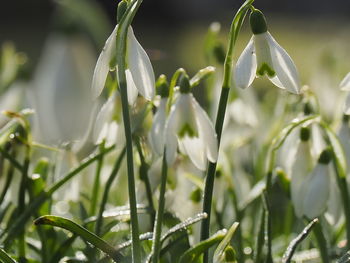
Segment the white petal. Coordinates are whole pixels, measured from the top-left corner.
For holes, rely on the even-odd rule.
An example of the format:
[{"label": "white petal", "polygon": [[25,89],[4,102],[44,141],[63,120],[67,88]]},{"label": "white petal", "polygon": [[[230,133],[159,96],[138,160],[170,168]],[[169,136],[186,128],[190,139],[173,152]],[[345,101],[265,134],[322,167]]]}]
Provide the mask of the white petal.
[{"label": "white petal", "polygon": [[305,193],[304,188],[307,177],[310,172],[312,168],[313,163],[310,148],[310,143],[301,141],[296,152],[291,171],[291,197],[293,204],[296,216],[302,218],[303,214],[303,210],[304,194]]},{"label": "white petal", "polygon": [[350,91],[350,71],[341,82],[340,85],[340,89],[346,91]]},{"label": "white petal", "polygon": [[268,77],[271,82],[276,86],[282,89],[286,89],[285,88],[281,82],[276,75],[273,77]]},{"label": "white petal", "polygon": [[273,65],[273,69],[275,70],[277,77],[282,85],[289,91],[293,93],[299,94],[301,87],[299,76],[296,67],[294,63],[288,54],[273,38],[268,32],[267,35],[269,42],[272,60]]},{"label": "white petal", "polygon": [[133,105],[134,104],[136,100],[138,95],[138,91],[137,87],[136,87],[131,73],[129,69],[127,69],[125,70],[127,86],[128,100],[129,105]]},{"label": "white petal", "polygon": [[166,108],[167,98],[162,98],[160,102],[160,104],[154,117],[152,127],[149,136],[149,141],[154,152],[161,156],[163,154],[164,148],[164,132],[166,120]]},{"label": "white petal", "polygon": [[94,127],[93,134],[93,139],[96,144],[101,143],[102,140],[107,136],[109,123],[112,120],[113,114],[115,108],[116,92],[115,94],[111,96],[103,106],[97,115]]},{"label": "white petal", "polygon": [[207,164],[206,151],[205,146],[202,140],[198,138],[195,137],[191,138],[187,136],[185,136],[181,141],[183,148],[190,159],[195,166],[199,169],[203,171],[206,169]]},{"label": "white petal", "polygon": [[344,104],[343,111],[344,114],[349,115],[350,115],[350,93],[349,93],[346,98],[346,100]]},{"label": "white petal", "polygon": [[94,71],[92,83],[92,93],[94,98],[97,98],[101,93],[105,85],[105,83],[109,70],[109,64],[114,52],[116,44],[116,34],[118,26],[118,24],[114,29],[113,31],[106,41],[105,45],[103,49],[98,58]]},{"label": "white petal", "polygon": [[177,146],[178,145],[176,133],[179,125],[179,118],[180,120],[179,112],[179,108],[178,106],[179,102],[179,98],[171,108],[171,110],[167,121],[165,127],[165,139],[166,157],[168,165],[172,165],[176,158]]},{"label": "white petal", "polygon": [[216,162],[218,157],[218,145],[216,133],[212,123],[205,111],[203,110],[193,96],[192,97],[192,101],[194,108],[198,129],[199,137],[202,141],[202,142],[205,147],[208,160],[212,162]]},{"label": "white petal", "polygon": [[322,212],[323,213],[326,208],[327,203],[329,195],[329,188],[330,180],[328,172],[328,165],[321,164],[317,164],[313,172],[308,176],[308,180],[305,184],[305,187],[303,213],[310,219],[320,216]]},{"label": "white petal", "polygon": [[251,38],[251,39],[239,58],[236,65],[235,72],[235,76],[236,86],[240,88],[246,88],[250,86],[255,78],[257,66],[256,57],[254,49],[254,45],[253,38]]},{"label": "white petal", "polygon": [[[256,56],[257,65],[257,75],[270,75],[268,73],[272,76],[275,74],[273,64],[269,42],[269,35],[266,31],[266,33],[264,33],[253,35],[253,38]],[[259,74],[258,73],[259,71],[261,73]]]},{"label": "white petal", "polygon": [[155,82],[153,69],[151,63],[147,54],[135,37],[135,36],[131,27],[129,27],[128,34],[128,44],[127,48],[128,56],[128,67],[130,70],[134,81],[137,88],[142,95],[144,97],[148,100],[152,100],[155,94]]}]

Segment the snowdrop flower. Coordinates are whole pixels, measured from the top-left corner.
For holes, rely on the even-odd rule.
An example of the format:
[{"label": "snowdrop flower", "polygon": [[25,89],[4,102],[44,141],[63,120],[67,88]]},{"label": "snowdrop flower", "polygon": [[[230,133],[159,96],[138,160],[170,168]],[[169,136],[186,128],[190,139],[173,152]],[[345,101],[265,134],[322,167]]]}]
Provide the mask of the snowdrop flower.
[{"label": "snowdrop flower", "polygon": [[[155,84],[153,68],[147,54],[137,40],[131,27],[129,26],[127,36],[127,49],[126,60],[127,68],[125,72],[126,76],[128,97],[128,101],[130,105],[134,104],[139,93],[148,100],[151,100],[154,96],[154,88]],[[117,24],[113,31],[107,40],[103,49],[97,61],[93,76],[92,87],[93,96],[96,98],[100,95],[104,87],[107,76],[111,68],[110,69],[111,60],[115,57],[116,41],[116,36],[118,28]],[[116,66],[117,71],[118,66]]]},{"label": "snowdrop flower", "polygon": [[181,151],[185,154],[187,154],[193,163],[199,170],[206,170],[207,159],[212,162],[216,162],[218,155],[218,147],[216,135],[214,128],[208,116],[195,99],[190,91],[190,86],[188,76],[183,76],[180,82],[180,90],[175,103],[172,107],[167,122],[166,121],[165,134],[166,158],[169,165],[173,163],[176,157],[176,152],[179,141]]},{"label": "snowdrop flower", "polygon": [[121,99],[119,94],[116,90],[103,105],[97,115],[94,126],[93,131],[93,140],[95,144],[99,144],[105,140],[106,146],[110,146],[118,142],[119,147],[120,146],[124,145],[125,139],[122,118],[120,115],[121,111]]},{"label": "snowdrop flower", "polygon": [[169,86],[164,75],[161,75],[157,83],[157,92],[160,97],[160,101],[157,110],[156,114],[154,115],[152,127],[148,137],[150,145],[155,153],[160,157],[164,152],[164,133],[166,121],[167,114],[166,113],[167,104],[169,93]]},{"label": "snowdrop flower", "polygon": [[331,158],[331,154],[328,150],[324,150],[321,154],[317,164],[313,170],[308,176],[305,181],[303,189],[304,194],[303,207],[303,213],[307,218],[312,219],[321,215],[326,209],[329,196],[330,192],[330,184],[329,163]]},{"label": "snowdrop flower", "polygon": [[303,186],[305,184],[305,180],[307,176],[311,171],[313,166],[313,160],[311,152],[311,147],[309,137],[310,139],[310,131],[308,127],[303,127],[300,132],[300,140],[296,152],[294,152],[294,160],[292,161],[291,172],[291,198],[294,208],[296,216],[302,218],[303,214],[304,191]]},{"label": "snowdrop flower", "polygon": [[288,54],[275,40],[267,30],[267,26],[265,18],[261,11],[255,9],[250,16],[250,23],[253,36],[239,58],[235,70],[235,78],[237,87],[246,88],[251,85],[255,77],[267,75],[267,76],[273,84],[280,88],[288,90],[290,92],[298,94],[301,87],[298,73],[296,67]]},{"label": "snowdrop flower", "polygon": [[76,141],[82,139],[89,129],[89,121],[93,110],[91,94],[87,88],[91,82],[91,77],[94,65],[93,51],[91,47],[84,41],[79,38],[71,38],[61,35],[52,35],[48,40],[46,44],[33,80],[32,87],[28,90],[29,104],[35,111],[33,123],[34,128],[33,133],[34,139],[39,142],[54,145],[61,145],[64,143]]}]

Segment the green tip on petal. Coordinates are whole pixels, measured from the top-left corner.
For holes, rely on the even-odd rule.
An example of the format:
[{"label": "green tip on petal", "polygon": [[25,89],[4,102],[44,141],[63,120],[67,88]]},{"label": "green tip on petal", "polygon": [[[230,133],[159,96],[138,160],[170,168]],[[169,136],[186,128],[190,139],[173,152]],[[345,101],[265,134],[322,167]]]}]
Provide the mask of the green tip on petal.
[{"label": "green tip on petal", "polygon": [[180,90],[181,93],[189,93],[190,91],[190,87],[191,87],[189,78],[187,74],[183,74],[185,75],[182,75],[179,82]]},{"label": "green tip on petal", "polygon": [[261,34],[267,32],[267,23],[264,14],[259,10],[257,9],[253,9],[255,10],[251,12],[250,17],[250,24],[253,34]]},{"label": "green tip on petal", "polygon": [[268,64],[264,63],[263,63],[259,69],[257,71],[257,75],[262,76],[266,75],[265,74],[265,73],[270,77],[274,77],[276,73],[275,72]]},{"label": "green tip on petal", "polygon": [[181,128],[178,133],[178,135],[181,139],[182,138],[186,135],[191,138],[196,137],[198,137],[198,135],[195,131],[191,126],[190,124],[186,123],[181,127]]},{"label": "green tip on petal", "polygon": [[190,195],[190,199],[195,203],[199,203],[201,200],[202,194],[200,188],[196,188],[196,189],[192,191]]},{"label": "green tip on petal", "polygon": [[117,25],[120,22],[127,9],[128,5],[127,1],[124,0],[122,1],[118,4],[117,13]]},{"label": "green tip on petal", "polygon": [[300,139],[303,141],[308,141],[310,137],[310,129],[307,127],[302,127],[300,131]]},{"label": "green tip on petal", "polygon": [[350,115],[344,114],[343,117],[343,119],[342,119],[344,123],[348,123],[350,119]]},{"label": "green tip on petal", "polygon": [[156,83],[156,87],[157,95],[159,95],[162,97],[160,98],[165,98],[169,97],[169,84],[165,75],[161,74],[163,75],[160,75]]},{"label": "green tip on petal", "polygon": [[319,163],[323,164],[327,164],[331,161],[332,157],[332,151],[329,149],[325,149],[320,155],[318,162]]}]

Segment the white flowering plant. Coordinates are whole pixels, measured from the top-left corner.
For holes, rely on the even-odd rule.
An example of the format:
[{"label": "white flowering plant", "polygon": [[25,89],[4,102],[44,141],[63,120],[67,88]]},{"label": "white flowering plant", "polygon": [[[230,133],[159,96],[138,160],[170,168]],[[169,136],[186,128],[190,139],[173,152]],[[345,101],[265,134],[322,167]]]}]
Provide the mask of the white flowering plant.
[{"label": "white flowering plant", "polygon": [[[172,74],[153,66],[155,61],[148,47],[143,46],[142,31],[132,25],[143,0],[122,0],[118,2],[116,26],[108,33],[101,14],[91,1],[58,1],[65,23],[68,16],[77,24],[63,23],[60,32],[50,35],[36,69],[29,79],[27,56],[7,44],[2,47],[0,65],[0,96],[2,115],[0,121],[0,262],[9,263],[116,262],[188,263],[309,262],[350,262],[350,203],[348,169],[350,162],[350,95],[350,73],[333,71],[329,62],[315,79],[309,78],[310,86],[304,85],[305,69],[296,69],[301,60],[294,62],[286,50],[271,35],[265,15],[254,6],[254,0],[246,0],[235,13],[227,37],[227,46],[223,45],[219,22],[212,23],[203,44],[205,65],[199,68],[179,68]],[[71,33],[75,30],[88,30],[98,40],[99,56],[95,53],[88,39]],[[245,48],[239,47],[246,32],[240,30],[246,25],[252,35]],[[110,35],[102,40],[96,27]]]}]

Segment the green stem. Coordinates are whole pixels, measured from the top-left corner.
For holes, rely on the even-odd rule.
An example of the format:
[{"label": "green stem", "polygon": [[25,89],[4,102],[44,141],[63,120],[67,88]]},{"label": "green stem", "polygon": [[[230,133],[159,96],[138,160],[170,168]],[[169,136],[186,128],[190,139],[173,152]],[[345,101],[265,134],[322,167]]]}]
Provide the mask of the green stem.
[{"label": "green stem", "polygon": [[[221,136],[226,109],[229,93],[231,87],[232,79],[233,57],[233,52],[238,35],[239,32],[244,20],[245,15],[254,0],[247,0],[241,7],[236,14],[232,22],[230,30],[228,48],[225,60],[224,67],[224,78],[220,97],[219,106],[216,119],[215,128],[218,139],[218,145],[220,145]],[[207,219],[203,220],[201,226],[201,233],[200,240],[205,240],[209,237],[210,219],[212,199],[215,175],[216,170],[217,162],[210,162],[207,170],[205,186],[204,192],[203,209],[202,211],[208,214]],[[204,263],[208,262],[208,253],[205,253],[203,260]]]},{"label": "green stem", "polygon": [[[30,160],[29,161],[30,150],[28,146],[26,146],[26,154],[23,166],[19,192],[17,212],[19,216],[23,211],[25,208],[25,196],[28,183],[28,171]],[[25,233],[25,229],[22,225],[20,232],[18,243],[19,262],[26,262],[25,255],[26,257],[26,252]]]},{"label": "green stem", "polygon": [[129,200],[131,223],[132,247],[132,253],[133,263],[141,263],[141,249],[139,237],[139,229],[137,211],[137,207],[134,172],[133,154],[132,133],[130,122],[127,88],[125,69],[126,71],[126,49],[128,29],[137,10],[142,1],[140,0],[135,2],[135,6],[131,3],[133,9],[130,9],[129,13],[123,16],[117,31],[116,42],[116,60],[118,67],[117,73],[118,85],[121,96],[122,106],[122,113],[123,117],[126,142],[127,165],[127,169]]},{"label": "green stem", "polygon": [[[96,211],[98,197],[99,193],[100,183],[101,171],[103,163],[103,155],[97,160],[97,164],[95,178],[93,185],[93,189],[92,194],[90,211],[90,215],[95,215]],[[105,142],[103,141],[100,145],[99,149],[103,152],[105,146]]]},{"label": "green stem", "polygon": [[[11,164],[7,171],[6,180],[3,187],[2,191],[0,195],[0,206],[4,200],[5,197],[9,187],[10,187],[13,178],[14,170],[14,166],[12,165]],[[12,154],[13,156],[14,159],[16,155],[14,151],[13,152]]]},{"label": "green stem", "polygon": [[327,242],[322,230],[321,224],[319,223],[318,225],[317,223],[313,229],[313,231],[314,233],[317,241],[320,253],[321,258],[323,263],[328,263],[330,262],[328,254],[328,249]]},{"label": "green stem", "polygon": [[125,147],[120,154],[108,179],[105,186],[102,199],[100,205],[99,211],[96,222],[95,229],[95,233],[98,235],[102,234],[101,233],[101,229],[103,221],[103,214],[108,197],[112,184],[114,181],[117,175],[121,165],[123,159],[125,155]]},{"label": "green stem", "polygon": [[153,258],[152,262],[154,263],[158,263],[159,261],[160,252],[161,248],[161,239],[160,241],[161,234],[163,217],[164,213],[165,199],[166,184],[167,178],[167,165],[165,151],[164,152],[163,157],[162,170],[161,183],[160,187],[159,200],[158,211],[157,211],[155,224],[153,236],[153,245],[152,250],[153,254]]},{"label": "green stem", "polygon": [[154,227],[155,217],[155,210],[153,202],[152,191],[152,190],[148,174],[149,167],[145,160],[140,143],[138,139],[136,140],[136,144],[140,159],[141,163],[140,170],[140,177],[143,182],[144,182],[146,190],[146,194],[148,201],[149,207],[151,211],[150,212],[150,217],[152,224],[152,228]]}]

